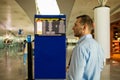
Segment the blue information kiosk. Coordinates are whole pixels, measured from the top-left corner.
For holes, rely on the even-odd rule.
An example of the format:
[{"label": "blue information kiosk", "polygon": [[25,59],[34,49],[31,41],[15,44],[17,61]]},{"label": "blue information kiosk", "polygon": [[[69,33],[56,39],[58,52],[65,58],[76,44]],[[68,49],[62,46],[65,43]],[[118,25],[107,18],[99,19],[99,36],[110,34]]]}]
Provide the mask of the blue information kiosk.
[{"label": "blue information kiosk", "polygon": [[35,58],[34,58],[35,60],[34,65],[35,63],[34,69],[35,73],[34,71],[34,76],[35,80],[65,80],[66,76],[66,37],[65,33],[66,29],[65,31],[66,23],[66,16],[64,15],[35,15],[35,48],[34,52]]}]

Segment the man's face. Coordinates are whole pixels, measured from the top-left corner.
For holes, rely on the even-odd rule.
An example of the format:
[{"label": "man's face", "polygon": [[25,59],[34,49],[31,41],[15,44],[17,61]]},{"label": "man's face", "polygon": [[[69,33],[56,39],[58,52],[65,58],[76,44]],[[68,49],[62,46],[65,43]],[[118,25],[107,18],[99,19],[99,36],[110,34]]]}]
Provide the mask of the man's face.
[{"label": "man's face", "polygon": [[73,28],[72,28],[74,32],[74,36],[77,37],[81,37],[83,34],[83,25],[80,24],[81,18],[79,18],[79,20],[78,18],[74,24]]}]

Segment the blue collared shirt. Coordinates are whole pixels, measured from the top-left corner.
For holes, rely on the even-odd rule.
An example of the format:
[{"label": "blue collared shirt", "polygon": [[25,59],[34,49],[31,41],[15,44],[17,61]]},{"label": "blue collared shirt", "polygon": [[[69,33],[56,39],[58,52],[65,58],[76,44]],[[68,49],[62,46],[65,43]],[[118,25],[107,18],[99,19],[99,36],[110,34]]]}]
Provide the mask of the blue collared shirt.
[{"label": "blue collared shirt", "polygon": [[68,74],[68,80],[100,80],[100,74],[103,67],[104,59],[105,59],[103,50],[99,44],[93,39],[91,34],[87,34],[89,35],[86,35],[80,38],[80,39],[77,44],[73,50],[73,51],[72,55],[69,69]]}]

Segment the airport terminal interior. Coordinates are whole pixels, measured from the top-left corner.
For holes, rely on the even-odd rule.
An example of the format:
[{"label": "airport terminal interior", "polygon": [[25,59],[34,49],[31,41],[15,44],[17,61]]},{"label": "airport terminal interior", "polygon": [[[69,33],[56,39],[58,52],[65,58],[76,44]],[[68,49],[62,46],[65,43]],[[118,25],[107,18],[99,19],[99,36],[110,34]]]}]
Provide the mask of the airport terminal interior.
[{"label": "airport terminal interior", "polygon": [[[40,11],[36,11],[39,9],[36,6],[36,4],[37,0],[0,0],[0,80],[24,80],[28,78],[28,63],[24,64],[23,58],[24,40],[28,39],[27,38],[27,35],[31,35],[32,46],[32,50],[33,56],[32,55],[33,61],[33,78],[34,76],[34,57],[35,59],[34,52],[34,47],[35,49],[34,41],[35,37],[34,36],[35,32],[34,28],[35,28],[34,16],[36,13],[40,13]],[[110,39],[108,39],[110,42],[110,46],[107,48],[110,48],[110,54],[109,52],[110,57],[107,59],[102,72],[101,75],[101,80],[120,80],[120,34],[120,0],[74,0],[54,0],[52,1],[57,1],[60,11],[61,14],[65,14],[67,16],[66,19],[66,39],[67,37],[66,44],[66,67],[68,64],[70,59],[71,53],[72,55],[72,50],[75,46],[78,40],[78,38],[75,38],[73,35],[72,27],[73,27],[76,16],[83,14],[87,14],[90,15],[94,20],[94,8],[100,6],[100,1],[105,1],[106,5],[110,7]],[[94,32],[93,35],[95,34]]]}]

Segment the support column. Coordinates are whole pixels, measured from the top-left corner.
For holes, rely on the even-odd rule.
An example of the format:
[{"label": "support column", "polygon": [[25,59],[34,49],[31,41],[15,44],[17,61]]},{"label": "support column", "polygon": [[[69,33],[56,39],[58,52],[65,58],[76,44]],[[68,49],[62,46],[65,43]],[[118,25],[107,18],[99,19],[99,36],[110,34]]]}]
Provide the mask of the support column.
[{"label": "support column", "polygon": [[95,27],[95,38],[101,45],[102,46],[105,53],[106,59],[109,59],[110,57],[110,8],[108,7],[103,7],[105,6],[101,7],[97,7],[94,9],[94,13]]}]

